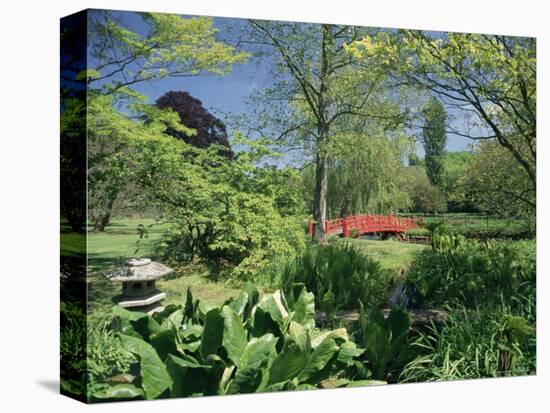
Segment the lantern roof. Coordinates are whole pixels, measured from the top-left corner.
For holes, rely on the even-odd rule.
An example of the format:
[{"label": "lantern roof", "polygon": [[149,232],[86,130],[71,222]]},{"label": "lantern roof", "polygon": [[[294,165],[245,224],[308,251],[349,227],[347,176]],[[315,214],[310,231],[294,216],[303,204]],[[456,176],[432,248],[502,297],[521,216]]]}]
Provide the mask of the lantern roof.
[{"label": "lantern roof", "polygon": [[160,263],[155,262],[148,258],[141,258],[137,259],[132,259],[126,262],[125,266],[116,269],[107,274],[107,277],[112,281],[126,282],[131,281],[142,281],[153,280],[166,275],[173,273],[174,270]]}]

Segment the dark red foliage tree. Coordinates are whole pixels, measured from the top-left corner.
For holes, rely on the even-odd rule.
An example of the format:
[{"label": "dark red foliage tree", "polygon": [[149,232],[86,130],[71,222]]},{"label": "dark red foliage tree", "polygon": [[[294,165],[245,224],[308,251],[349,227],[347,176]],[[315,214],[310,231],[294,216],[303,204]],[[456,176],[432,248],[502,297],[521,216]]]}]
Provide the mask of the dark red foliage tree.
[{"label": "dark red foliage tree", "polygon": [[193,136],[187,136],[185,133],[168,128],[166,132],[170,135],[183,140],[192,145],[201,148],[206,148],[214,144],[225,146],[228,150],[223,152],[228,158],[232,159],[235,155],[231,150],[225,124],[204,108],[201,101],[184,91],[169,91],[159,98],[156,102],[157,107],[164,109],[170,108],[177,112],[183,125],[190,128],[196,129],[197,134]]}]

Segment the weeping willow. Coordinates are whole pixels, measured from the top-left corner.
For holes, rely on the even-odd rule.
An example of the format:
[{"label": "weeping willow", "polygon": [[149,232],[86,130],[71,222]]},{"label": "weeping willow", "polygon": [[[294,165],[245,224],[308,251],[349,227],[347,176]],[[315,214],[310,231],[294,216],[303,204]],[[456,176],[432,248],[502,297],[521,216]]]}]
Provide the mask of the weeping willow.
[{"label": "weeping willow", "polygon": [[[341,134],[332,140],[330,151],[331,155],[328,177],[327,210],[329,218],[368,213],[394,213],[407,208],[411,205],[411,200],[406,190],[405,168],[403,161],[414,148],[414,144],[410,138],[399,132],[381,132],[371,134],[363,133],[359,134],[353,133]],[[304,183],[306,188],[311,188],[314,178],[314,169],[310,167],[304,170]],[[313,198],[313,194],[308,191],[306,195],[309,201]]]}]

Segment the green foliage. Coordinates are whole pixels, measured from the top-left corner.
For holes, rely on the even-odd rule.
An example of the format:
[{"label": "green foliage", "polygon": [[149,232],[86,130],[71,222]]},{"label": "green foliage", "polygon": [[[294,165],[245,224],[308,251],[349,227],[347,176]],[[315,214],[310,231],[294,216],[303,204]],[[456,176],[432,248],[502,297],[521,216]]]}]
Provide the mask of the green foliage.
[{"label": "green foliage", "polygon": [[406,231],[405,234],[411,236],[429,236],[431,235],[430,231],[426,228],[413,228]]},{"label": "green foliage", "polygon": [[446,152],[443,160],[443,164],[445,173],[444,178],[444,189],[449,211],[477,211],[467,189],[471,187],[468,182],[464,177],[473,160],[474,156],[471,151],[457,151],[455,152]]},{"label": "green foliage", "polygon": [[[218,41],[212,19],[205,17],[185,18],[177,15],[150,13],[134,13],[149,29],[144,31],[120,24],[114,12],[95,10],[89,12],[90,65],[95,66],[80,74],[80,78],[87,80],[88,94],[88,175],[89,190],[88,203],[88,217],[94,229],[102,231],[109,222],[115,201],[121,197],[131,201],[139,197],[135,192],[136,182],[133,178],[128,159],[133,155],[135,135],[164,132],[167,128],[191,136],[195,135],[196,131],[178,123],[179,118],[160,111],[152,105],[145,105],[146,97],[130,88],[137,83],[154,81],[171,76],[190,76],[211,73],[221,75],[228,73],[234,64],[245,61],[249,54],[237,52],[234,47]],[[67,102],[62,117],[62,136],[70,137],[66,130],[79,126],[74,122],[75,114],[80,108]]]},{"label": "green foliage", "polygon": [[436,97],[431,97],[427,103],[423,110],[424,121],[422,133],[422,137],[425,153],[425,162],[426,170],[432,184],[438,187],[442,187],[445,172],[444,167],[444,157],[447,138],[446,133],[446,127],[447,115],[445,109],[440,101]]},{"label": "green foliage", "polygon": [[534,227],[534,215],[536,203],[536,193],[532,186],[528,175],[509,151],[502,147],[495,141],[488,141],[478,145],[474,153],[473,159],[459,182],[466,188],[466,196],[482,211],[504,217],[520,219],[531,219],[530,225]]},{"label": "green foliage", "polygon": [[[408,364],[398,379],[402,382],[444,380],[458,380],[487,377],[512,376],[534,374],[536,370],[536,342],[534,336],[534,325],[522,317],[514,316],[497,308],[487,309],[476,308],[469,310],[463,308],[449,313],[449,318],[440,329],[433,325],[428,331],[419,333],[419,337],[413,345],[423,354]],[[518,333],[511,333],[512,330]]]},{"label": "green foliage", "polygon": [[193,298],[189,291],[185,306],[170,305],[161,313],[149,316],[116,308],[114,323],[121,346],[139,359],[134,365],[136,377],[124,386],[102,383],[95,385],[91,394],[91,401],[137,398],[153,399],[157,398],[259,392],[315,388],[325,379],[347,367],[357,352],[344,329],[329,331],[320,334],[315,328],[313,296],[303,289],[291,306],[279,291],[261,298],[253,286],[247,285],[240,295],[219,307],[210,307]]},{"label": "green foliage", "polygon": [[[458,108],[476,129],[487,130],[486,134],[473,133],[468,136],[476,138],[494,138],[510,154],[527,176],[531,192],[536,189],[536,44],[535,38],[526,38],[459,33],[450,33],[440,36],[421,31],[408,30],[397,33],[380,32],[375,36],[367,36],[347,46],[348,51],[356,58],[370,62],[374,60],[400,77],[441,97]],[[503,171],[508,171],[505,167],[498,167]]]},{"label": "green foliage", "polygon": [[[385,125],[376,124],[357,134],[342,133],[334,137],[329,148],[331,155],[331,165],[328,175],[327,204],[328,212],[333,216],[343,217],[348,215],[366,213],[370,211],[395,211],[409,207],[411,203],[409,195],[405,188],[406,176],[402,161],[413,149],[411,138],[405,135],[400,126],[396,126],[391,133]],[[313,188],[314,178],[312,170],[305,170],[305,175],[307,188]],[[348,121],[346,128],[350,127]]]},{"label": "green foliage", "polygon": [[[234,64],[246,61],[248,54],[236,51],[234,47],[217,40],[216,35],[217,31],[211,17],[184,17],[179,15],[160,13],[134,13],[135,17],[141,20],[148,30],[139,30],[131,25],[125,26],[119,24],[116,13],[104,10],[97,10],[90,13],[90,54],[94,61],[100,62],[97,67],[87,72],[86,76],[93,86],[96,82],[109,93],[138,82],[159,80],[170,76],[195,75],[210,73],[221,75],[228,73]],[[107,78],[111,83],[104,83]]]},{"label": "green foliage", "polygon": [[[152,201],[171,224],[157,246],[164,259],[179,261],[193,260],[196,256],[231,268],[231,278],[238,283],[244,282],[269,263],[274,256],[295,256],[305,247],[305,235],[300,217],[301,207],[297,196],[283,193],[285,178],[292,178],[294,171],[255,165],[265,156],[265,146],[258,142],[248,142],[251,150],[238,156],[236,160],[229,160],[219,154],[216,148],[200,149],[164,136],[162,144],[150,147],[153,153],[142,153],[144,168],[138,171]],[[145,159],[155,159],[155,165],[145,164]]]},{"label": "green foliage", "polygon": [[446,211],[446,203],[444,195],[440,189],[432,184],[429,179],[426,170],[423,166],[410,166],[406,168],[406,189],[412,202],[412,210],[418,212],[433,213]]},{"label": "green foliage", "polygon": [[129,352],[123,348],[120,342],[110,329],[109,322],[104,320],[93,326],[88,333],[87,340],[87,369],[90,379],[90,384],[106,381],[111,378],[120,375],[126,374],[130,369],[130,365],[136,361],[135,357]]},{"label": "green foliage", "polygon": [[431,242],[432,250],[436,251],[435,250],[437,245],[439,241],[439,237],[444,235],[448,233],[451,229],[442,221],[430,221],[422,224],[423,228],[429,232]]},{"label": "green foliage", "polygon": [[357,228],[354,227],[353,229],[352,227],[349,233],[349,234],[351,238],[359,238],[361,234],[361,231]]},{"label": "green foliage", "polygon": [[366,349],[362,355],[361,360],[372,375],[373,379],[391,381],[397,380],[397,373],[413,358],[407,336],[410,325],[409,315],[405,310],[398,308],[393,308],[386,319],[377,307],[372,308],[367,319],[363,305],[360,302],[360,310],[359,327],[353,337],[360,347]]},{"label": "green foliage", "polygon": [[357,309],[360,301],[370,307],[378,304],[383,294],[388,274],[380,265],[378,261],[373,260],[364,255],[359,249],[351,244],[337,245],[321,245],[309,248],[298,258],[283,269],[282,276],[282,287],[287,295],[291,296],[296,286],[303,286],[315,295],[317,305],[329,315],[340,309]]},{"label": "green foliage", "polygon": [[60,364],[62,367],[60,384],[62,390],[74,395],[81,395],[85,394],[87,382],[86,379],[86,342],[87,338],[86,327],[86,316],[80,307],[69,302],[65,303],[61,302],[60,325]]},{"label": "green foliage", "polygon": [[[133,183],[139,191],[140,204],[147,200],[148,208],[154,207],[170,225],[157,246],[163,258],[179,261],[193,260],[197,257],[234,267],[233,277],[241,282],[267,263],[273,255],[292,256],[299,252],[306,243],[300,220],[301,204],[297,192],[287,191],[286,183],[298,175],[292,170],[257,165],[268,156],[275,156],[263,141],[251,142],[240,136],[238,143],[249,146],[248,151],[231,160],[219,153],[223,148],[213,145],[206,149],[197,148],[163,133],[167,129],[186,131],[176,113],[140,103],[134,104],[130,107],[139,120],[132,120],[114,108],[114,97],[95,94],[90,98],[89,123],[89,173],[90,209],[92,217],[96,208],[102,212],[106,203],[112,202],[121,189]],[[142,228],[141,235],[147,236],[147,228]]]},{"label": "green foliage", "polygon": [[407,279],[406,287],[413,291],[418,305],[422,307],[430,306],[459,305],[474,309],[477,305],[500,305],[504,303],[514,310],[521,310],[523,314],[532,319],[534,315],[536,273],[535,246],[532,241],[504,242],[483,242],[447,235],[442,238],[434,251],[425,251],[419,254],[412,263]]}]

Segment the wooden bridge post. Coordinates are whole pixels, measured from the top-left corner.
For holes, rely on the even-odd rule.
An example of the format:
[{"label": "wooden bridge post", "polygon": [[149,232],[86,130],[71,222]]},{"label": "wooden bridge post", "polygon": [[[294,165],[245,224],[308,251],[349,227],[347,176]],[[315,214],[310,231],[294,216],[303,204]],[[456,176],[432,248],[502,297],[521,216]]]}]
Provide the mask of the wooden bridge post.
[{"label": "wooden bridge post", "polygon": [[348,217],[345,217],[342,222],[342,225],[343,237],[349,237],[350,233],[349,232]]}]

